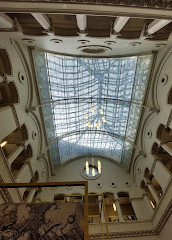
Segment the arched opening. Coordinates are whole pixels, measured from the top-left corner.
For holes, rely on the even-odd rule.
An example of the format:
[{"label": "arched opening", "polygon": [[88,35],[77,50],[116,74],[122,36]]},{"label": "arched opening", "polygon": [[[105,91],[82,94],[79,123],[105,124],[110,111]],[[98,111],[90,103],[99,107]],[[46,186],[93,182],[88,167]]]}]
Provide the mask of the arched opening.
[{"label": "arched opening", "polygon": [[148,181],[148,183],[149,181],[156,192],[159,198],[160,197],[163,195],[163,191],[161,186],[160,185],[157,180],[149,170],[147,167],[145,170],[144,176]]},{"label": "arched opening", "polygon": [[28,132],[25,125],[22,125],[21,128],[18,128],[15,130],[2,140],[1,146],[3,151],[6,158],[9,158],[13,153],[17,151],[21,144],[25,144],[24,143],[28,138]]},{"label": "arched opening", "polygon": [[100,215],[99,206],[98,195],[94,194],[90,194],[88,197],[88,208],[89,212],[88,213],[89,219],[89,223],[99,223],[100,221]]},{"label": "arched opening", "polygon": [[171,87],[168,97],[168,104],[172,104],[172,89]]},{"label": "arched opening", "polygon": [[[162,124],[161,124],[158,129],[157,134],[157,138],[161,140],[163,144],[164,143],[165,143],[170,146],[168,143],[172,143],[172,131],[168,126],[167,128]],[[171,146],[172,148],[172,145]]]},{"label": "arched opening", "polygon": [[142,180],[140,188],[141,187],[147,194],[147,196],[151,204],[152,208],[156,208],[156,202],[150,191],[143,180]]},{"label": "arched opening", "polygon": [[[37,189],[33,188],[26,188],[26,189],[23,195],[23,200],[26,201],[27,201],[29,194],[30,194],[32,195],[30,200],[32,202],[36,201],[35,200],[35,198],[37,195],[41,190],[41,188],[35,188]],[[34,174],[34,175],[30,181],[30,183],[38,182],[39,180],[39,175],[37,170]],[[35,192],[32,194],[33,190]]]},{"label": "arched opening", "polygon": [[28,145],[26,149],[23,149],[23,150],[12,163],[11,166],[11,170],[13,174],[14,177],[17,177],[17,175],[22,166],[23,166],[24,162],[27,158],[31,158],[32,156],[32,149],[30,145]]},{"label": "arched opening", "polygon": [[7,74],[7,75],[11,75],[11,66],[8,55],[5,49],[0,49],[0,75]]},{"label": "arched opening", "polygon": [[106,216],[108,222],[117,222],[118,220],[118,216],[115,203],[114,198],[114,194],[110,192],[107,192],[103,194],[104,196],[104,202],[105,206]]},{"label": "arched opening", "polygon": [[9,82],[11,83],[0,83],[0,106],[9,106],[7,105],[18,103],[19,101],[18,93],[15,85],[13,82]]},{"label": "arched opening", "polygon": [[116,195],[118,195],[120,205],[123,217],[125,221],[130,221],[137,220],[135,213],[130,200],[129,195],[127,192],[120,192]]},{"label": "arched opening", "polygon": [[152,153],[154,157],[159,159],[162,163],[170,172],[172,175],[172,156],[161,147],[159,147],[157,143],[154,143],[152,149]]}]

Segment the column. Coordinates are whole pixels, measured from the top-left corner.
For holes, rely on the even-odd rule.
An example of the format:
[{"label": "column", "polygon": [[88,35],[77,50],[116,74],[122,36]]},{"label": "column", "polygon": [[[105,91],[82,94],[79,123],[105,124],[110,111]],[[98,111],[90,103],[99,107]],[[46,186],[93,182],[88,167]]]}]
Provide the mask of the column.
[{"label": "column", "polygon": [[100,194],[98,197],[99,207],[99,211],[101,218],[102,223],[105,223],[105,221],[104,208],[102,198],[102,197]]},{"label": "column", "polygon": [[70,197],[68,196],[66,196],[66,202],[70,202]]},{"label": "column", "polygon": [[154,212],[153,208],[147,195],[147,193],[144,193],[143,198],[147,205],[151,214],[151,217]]},{"label": "column", "polygon": [[159,202],[159,197],[151,182],[147,182],[146,184],[151,193],[155,200],[158,205]]},{"label": "column", "polygon": [[24,146],[22,145],[17,147],[16,148],[8,157],[7,157],[9,165],[11,166],[11,165],[14,161],[24,149]]},{"label": "column", "polygon": [[35,194],[36,190],[36,188],[32,188],[30,191],[26,200],[27,203],[31,203]]},{"label": "column", "polygon": [[125,222],[125,221],[122,214],[121,207],[119,201],[119,199],[115,199],[115,203],[118,216],[119,220],[119,222]]}]

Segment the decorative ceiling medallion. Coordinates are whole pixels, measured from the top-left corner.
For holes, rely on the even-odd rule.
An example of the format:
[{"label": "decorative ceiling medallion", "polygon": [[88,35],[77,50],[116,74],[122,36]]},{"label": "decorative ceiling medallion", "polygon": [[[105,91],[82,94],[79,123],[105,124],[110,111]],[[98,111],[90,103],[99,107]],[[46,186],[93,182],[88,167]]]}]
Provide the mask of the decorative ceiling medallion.
[{"label": "decorative ceiling medallion", "polygon": [[128,45],[134,46],[138,46],[142,44],[139,42],[132,42]]},{"label": "decorative ceiling medallion", "polygon": [[87,44],[91,42],[88,40],[78,40],[78,42],[82,44]]},{"label": "decorative ceiling medallion", "polygon": [[104,43],[108,45],[111,45],[117,43],[114,41],[105,41]]},{"label": "decorative ceiling medallion", "polygon": [[57,43],[58,43],[58,44],[63,42],[63,40],[59,39],[51,39],[50,42]]},{"label": "decorative ceiling medallion", "polygon": [[24,38],[26,39],[22,39],[22,41],[28,44],[32,44],[36,41],[34,39]]},{"label": "decorative ceiling medallion", "polygon": [[78,47],[78,49],[80,49],[83,53],[92,54],[98,54],[103,53],[107,51],[112,50],[110,47],[99,45],[88,45],[90,46],[86,46]]}]

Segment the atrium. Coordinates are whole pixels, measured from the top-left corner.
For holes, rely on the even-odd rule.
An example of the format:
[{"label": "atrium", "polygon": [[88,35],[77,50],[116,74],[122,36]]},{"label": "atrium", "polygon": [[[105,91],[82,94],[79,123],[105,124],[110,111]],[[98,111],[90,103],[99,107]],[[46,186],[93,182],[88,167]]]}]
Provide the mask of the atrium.
[{"label": "atrium", "polygon": [[[88,211],[89,239],[169,240],[172,233],[171,228],[172,218],[171,214],[172,206],[172,70],[172,1],[165,1],[108,1],[96,1],[92,0],[84,1],[57,0],[35,1],[14,0],[6,1],[0,0],[0,177],[1,183],[35,183],[88,181]],[[72,202],[85,202],[85,190],[84,186],[68,185],[64,187],[44,187],[5,189],[1,188],[0,195],[0,203],[13,203]],[[54,238],[44,239],[69,239],[54,235]],[[84,239],[80,237],[74,240]]]}]

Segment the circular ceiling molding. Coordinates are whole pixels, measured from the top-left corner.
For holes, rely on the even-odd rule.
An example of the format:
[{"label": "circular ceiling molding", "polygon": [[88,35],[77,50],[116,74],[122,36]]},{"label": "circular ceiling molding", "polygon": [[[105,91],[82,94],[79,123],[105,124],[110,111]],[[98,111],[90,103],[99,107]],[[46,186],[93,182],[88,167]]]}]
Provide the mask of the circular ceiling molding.
[{"label": "circular ceiling molding", "polygon": [[28,44],[32,44],[36,42],[35,41],[34,39],[24,38],[26,39],[22,39],[22,41]]},{"label": "circular ceiling molding", "polygon": [[129,45],[134,46],[134,47],[137,46],[141,45],[141,42],[133,42],[129,43]]},{"label": "circular ceiling molding", "polygon": [[83,40],[85,39],[81,40],[78,40],[78,42],[82,44],[87,44],[91,42],[88,40]]},{"label": "circular ceiling molding", "polygon": [[51,39],[50,42],[57,43],[58,43],[58,44],[63,42],[63,40],[59,39]]},{"label": "circular ceiling molding", "polygon": [[79,47],[77,48],[80,49],[83,53],[92,54],[100,54],[110,50],[113,50],[109,47],[100,45],[91,45],[87,46],[89,45],[85,46]]},{"label": "circular ceiling molding", "polygon": [[104,43],[108,45],[111,45],[117,43],[114,41],[105,41]]}]

